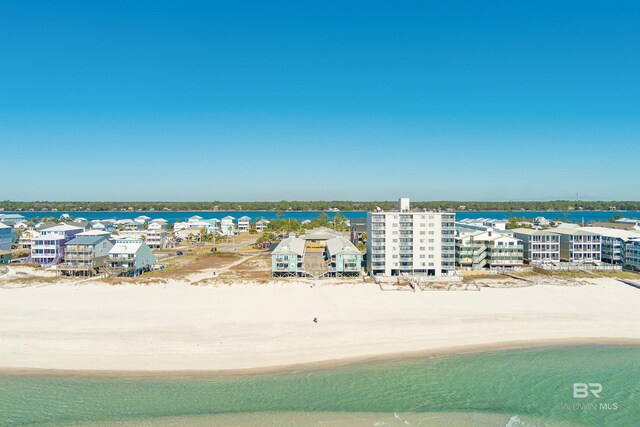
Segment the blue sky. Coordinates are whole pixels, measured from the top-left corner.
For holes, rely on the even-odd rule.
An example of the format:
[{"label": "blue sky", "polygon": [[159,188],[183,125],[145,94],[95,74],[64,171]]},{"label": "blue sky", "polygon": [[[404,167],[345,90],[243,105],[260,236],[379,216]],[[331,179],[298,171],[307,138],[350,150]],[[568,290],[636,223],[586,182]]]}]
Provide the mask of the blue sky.
[{"label": "blue sky", "polygon": [[3,160],[0,200],[314,200],[318,199],[391,200],[403,195],[422,200],[534,200],[566,198],[639,200],[640,150],[640,3],[636,1],[503,1],[387,1],[317,1],[267,2],[161,1],[0,2],[0,156]]}]

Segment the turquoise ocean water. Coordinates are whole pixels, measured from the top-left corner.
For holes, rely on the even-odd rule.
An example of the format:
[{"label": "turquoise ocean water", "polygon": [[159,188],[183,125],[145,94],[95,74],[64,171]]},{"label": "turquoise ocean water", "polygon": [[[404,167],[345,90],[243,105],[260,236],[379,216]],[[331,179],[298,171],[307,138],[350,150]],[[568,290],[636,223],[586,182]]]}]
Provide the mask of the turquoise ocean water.
[{"label": "turquoise ocean water", "polygon": [[[522,349],[391,361],[320,370],[305,370],[285,373],[238,376],[212,375],[208,376],[140,378],[113,377],[0,375],[0,426],[53,426],[72,425],[95,426],[136,426],[159,425],[169,426],[254,425],[282,426],[311,425],[336,426],[530,426],[640,426],[640,346],[577,346]],[[574,383],[599,383],[602,388],[599,397],[576,398],[573,394]]]}]

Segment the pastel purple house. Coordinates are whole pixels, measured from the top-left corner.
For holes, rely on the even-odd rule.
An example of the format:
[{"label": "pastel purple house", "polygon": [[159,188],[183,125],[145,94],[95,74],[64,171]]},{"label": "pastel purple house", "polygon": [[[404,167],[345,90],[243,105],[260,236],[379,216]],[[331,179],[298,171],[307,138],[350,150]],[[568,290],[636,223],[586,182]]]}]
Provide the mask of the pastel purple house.
[{"label": "pastel purple house", "polygon": [[56,264],[60,262],[64,259],[64,251],[66,243],[75,237],[75,235],[84,231],[84,228],[67,225],[59,225],[42,230],[37,236],[33,238],[31,245],[31,253],[28,261],[40,264]]}]

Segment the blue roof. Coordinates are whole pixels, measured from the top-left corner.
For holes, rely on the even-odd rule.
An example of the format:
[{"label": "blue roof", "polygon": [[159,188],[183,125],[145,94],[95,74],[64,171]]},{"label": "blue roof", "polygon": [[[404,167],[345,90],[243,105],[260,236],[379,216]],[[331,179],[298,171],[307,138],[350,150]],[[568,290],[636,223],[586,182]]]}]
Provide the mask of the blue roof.
[{"label": "blue roof", "polygon": [[91,245],[93,246],[107,239],[107,236],[103,235],[97,236],[78,236],[66,243],[66,245]]}]

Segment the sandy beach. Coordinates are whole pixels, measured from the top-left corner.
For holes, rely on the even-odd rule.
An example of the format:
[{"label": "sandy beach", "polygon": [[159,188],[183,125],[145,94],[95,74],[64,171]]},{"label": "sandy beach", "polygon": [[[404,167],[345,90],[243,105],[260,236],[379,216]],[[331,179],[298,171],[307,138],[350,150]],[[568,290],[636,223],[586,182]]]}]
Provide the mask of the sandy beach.
[{"label": "sandy beach", "polygon": [[587,286],[535,286],[512,289],[483,289],[479,292],[461,291],[383,292],[374,284],[311,285],[303,282],[276,283],[264,285],[225,285],[193,286],[176,281],[154,285],[109,285],[92,282],[74,285],[54,284],[16,288],[0,287],[0,367],[8,370],[31,369],[130,371],[220,371],[269,368],[308,363],[337,363],[408,354],[442,353],[545,344],[580,343],[640,342],[640,292],[613,279],[595,279]]}]

